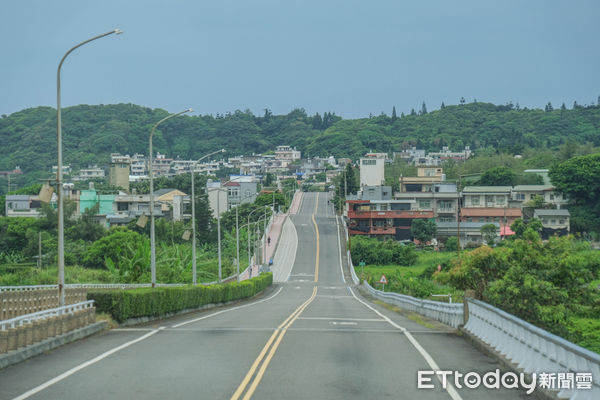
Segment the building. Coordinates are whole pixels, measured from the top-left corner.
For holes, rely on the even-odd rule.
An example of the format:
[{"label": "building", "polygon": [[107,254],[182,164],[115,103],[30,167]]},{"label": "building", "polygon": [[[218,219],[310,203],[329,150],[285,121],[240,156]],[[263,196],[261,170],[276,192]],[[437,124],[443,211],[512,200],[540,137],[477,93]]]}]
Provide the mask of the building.
[{"label": "building", "polygon": [[366,157],[361,157],[359,162],[360,168],[360,186],[379,186],[385,184],[384,167],[387,154],[383,153],[369,153],[364,156]]},{"label": "building", "polygon": [[41,217],[41,203],[36,195],[6,195],[5,200],[5,215],[8,217],[30,217],[37,218]]},{"label": "building", "polygon": [[131,169],[130,174],[133,176],[142,177],[147,176],[147,162],[145,156],[141,154],[136,153],[131,157],[131,161],[130,168]]},{"label": "building", "polygon": [[239,180],[232,177],[232,180],[224,184],[224,186],[227,190],[227,199],[228,205],[227,209],[243,204],[248,203],[252,203],[255,201],[257,194],[257,182],[253,181],[243,180]]},{"label": "building", "polygon": [[153,176],[171,176],[171,164],[173,161],[173,159],[164,157],[165,155],[157,152],[156,157],[152,161]]},{"label": "building", "polygon": [[[483,237],[481,233],[481,228],[485,225],[490,224],[487,222],[460,222],[460,228],[456,222],[437,222],[437,237],[442,241],[450,237],[460,237],[460,245],[462,248],[472,246],[476,246],[484,244]],[[501,228],[499,222],[492,222],[497,228],[497,235],[496,240],[500,239]]]},{"label": "building", "polygon": [[207,187],[209,205],[212,211],[213,218],[217,218],[218,215],[228,210],[228,188],[222,186],[221,181],[213,181],[209,179],[206,184],[206,189]]},{"label": "building", "polygon": [[281,165],[283,168],[297,160],[301,160],[301,152],[290,146],[284,145],[280,145],[282,146],[277,146],[275,153],[275,158],[281,161]]},{"label": "building", "polygon": [[428,153],[428,156],[444,161],[450,160],[463,161],[467,160],[471,156],[472,152],[470,149],[470,146],[466,146],[462,152],[452,152],[448,146],[444,146],[440,152],[432,152]]},{"label": "building", "polygon": [[[121,193],[115,196],[111,213],[107,215],[107,220],[109,225],[117,225],[126,224],[131,221],[138,218],[142,215],[150,216],[150,195],[148,194],[141,195],[136,193],[128,194]],[[154,212],[153,213],[155,217],[163,217],[164,215],[161,208],[161,204],[156,199],[157,195],[155,194]]]},{"label": "building", "polygon": [[420,211],[415,200],[393,200],[391,186],[364,186],[355,197],[351,195],[347,197],[345,214],[348,220],[348,231],[350,235],[365,235],[382,239],[390,239],[407,241],[412,240],[411,227],[413,218],[433,218],[433,211]]},{"label": "building", "polygon": [[508,186],[468,186],[463,189],[463,203],[460,212],[460,220],[463,222],[474,222],[489,223],[498,222],[503,228],[509,226],[518,218],[522,218],[522,212],[520,207],[520,203],[512,201],[511,195],[512,191],[512,187]]},{"label": "building", "polygon": [[560,193],[556,191],[552,185],[518,185],[513,188],[512,197],[513,200],[523,202],[523,206],[537,197],[542,198],[544,203],[553,205],[556,208],[560,208],[568,203],[568,199]]},{"label": "building", "polygon": [[[416,209],[420,211],[431,211],[437,223],[442,222],[456,222],[458,217],[458,207],[460,196],[457,190],[456,184],[443,182],[439,183],[432,183],[432,191],[418,191],[398,192],[393,195],[396,200],[414,200]],[[424,184],[429,186],[429,183]]]},{"label": "building", "polygon": [[551,236],[556,235],[561,236],[569,234],[570,230],[570,214],[568,210],[564,209],[536,209],[534,212],[534,218],[539,219],[542,224],[542,231],[541,233],[542,239],[546,240]]},{"label": "building", "polygon": [[97,179],[104,179],[106,174],[104,169],[94,165],[84,169],[80,169],[78,176],[73,177],[73,181],[87,181]]},{"label": "building", "polygon": [[98,194],[95,189],[91,188],[86,190],[81,190],[79,205],[80,203],[80,212],[83,213],[89,210],[97,209],[94,214],[94,220],[98,223],[108,228],[110,225],[107,216],[113,212],[113,206],[115,202],[116,195],[112,194]]},{"label": "building", "polygon": [[445,176],[441,167],[419,167],[417,170],[417,177],[399,177],[400,185],[400,192],[433,192],[435,185],[445,181]]},{"label": "building", "polygon": [[124,156],[117,154],[111,154],[111,162],[109,168],[109,183],[114,186],[119,187],[129,192],[129,179],[130,171],[131,159],[128,155]]},{"label": "building", "polygon": [[[71,165],[63,165],[62,168],[63,175],[69,175],[73,172],[72,171]],[[53,166],[52,167],[52,172],[53,174],[57,174],[58,168],[59,167],[55,165]]]}]

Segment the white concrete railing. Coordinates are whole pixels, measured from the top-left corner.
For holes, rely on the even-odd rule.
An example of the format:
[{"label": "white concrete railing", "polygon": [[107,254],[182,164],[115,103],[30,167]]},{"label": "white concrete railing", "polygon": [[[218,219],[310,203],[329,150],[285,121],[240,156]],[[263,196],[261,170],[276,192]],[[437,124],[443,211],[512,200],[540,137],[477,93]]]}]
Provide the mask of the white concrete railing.
[{"label": "white concrete railing", "polygon": [[538,385],[541,373],[551,374],[568,373],[576,374],[584,372],[591,373],[592,389],[586,389],[560,389],[559,397],[579,400],[588,399],[600,399],[600,355],[572,343],[520,319],[508,313],[481,301],[467,298],[468,312],[468,321],[464,328],[469,332],[483,341],[527,373],[537,373]]},{"label": "white concrete railing", "polygon": [[29,291],[43,289],[47,289],[51,288],[58,289],[58,285],[30,285],[28,286],[0,286],[0,294],[1,292],[22,291]]},{"label": "white concrete railing", "polygon": [[348,266],[349,266],[353,283],[356,285],[358,285],[360,284],[360,280],[357,275],[355,271],[355,269],[352,262],[351,255],[350,251],[347,251]]},{"label": "white concrete railing", "polygon": [[[350,271],[353,283],[356,285],[360,285],[360,280],[357,275],[354,268],[351,256],[350,250],[347,250],[347,256],[348,264]],[[349,239],[347,226],[345,221],[341,216],[340,219],[344,228],[346,242],[347,244],[349,243]]]},{"label": "white concrete railing", "polygon": [[464,308],[463,304],[457,303],[456,304],[440,302],[417,298],[392,292],[385,292],[377,290],[370,286],[368,282],[364,279],[363,285],[373,296],[381,300],[395,305],[402,308],[425,316],[456,328],[464,323]]},{"label": "white concrete railing", "polygon": [[73,313],[77,311],[88,309],[93,307],[94,300],[89,300],[87,301],[78,303],[56,308],[40,311],[6,320],[0,321],[0,330],[6,330],[10,328],[17,328],[23,325],[37,320],[49,318],[50,317]]}]

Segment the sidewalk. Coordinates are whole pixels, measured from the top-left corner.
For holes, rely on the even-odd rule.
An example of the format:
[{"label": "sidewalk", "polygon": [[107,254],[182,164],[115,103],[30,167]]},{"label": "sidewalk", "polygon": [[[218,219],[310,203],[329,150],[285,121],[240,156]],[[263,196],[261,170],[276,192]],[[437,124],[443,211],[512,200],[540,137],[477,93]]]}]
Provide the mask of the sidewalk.
[{"label": "sidewalk", "polygon": [[[293,257],[291,260],[287,260],[288,256],[282,255],[286,260],[284,261],[276,252],[283,230],[285,233],[283,242],[289,242],[287,241],[297,242],[297,237],[295,235],[295,230],[292,224],[291,228],[282,229],[283,227],[288,215],[293,215],[297,213],[299,209],[302,197],[302,192],[298,190],[295,194],[289,209],[288,214],[277,214],[274,218],[267,236],[271,239],[270,243],[266,247],[266,259],[269,260],[272,258],[278,261],[293,264],[295,256],[295,248],[297,243],[293,246]],[[258,276],[260,265],[253,265],[251,271],[244,271],[240,276],[240,280],[244,280],[249,279],[248,272],[251,272],[250,277]],[[290,245],[288,244],[284,253],[289,256],[291,250]],[[293,228],[293,233],[289,230]]]}]

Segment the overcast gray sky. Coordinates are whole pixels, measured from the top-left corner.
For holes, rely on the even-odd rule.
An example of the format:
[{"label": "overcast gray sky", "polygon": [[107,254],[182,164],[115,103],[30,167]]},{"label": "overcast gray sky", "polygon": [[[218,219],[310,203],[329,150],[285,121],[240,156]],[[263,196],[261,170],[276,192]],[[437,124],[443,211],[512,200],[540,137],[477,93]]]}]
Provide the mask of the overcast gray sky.
[{"label": "overcast gray sky", "polygon": [[574,100],[581,104],[595,103],[600,95],[600,1],[512,0],[483,1],[404,0],[164,0],[3,0],[0,10],[0,115],[42,105],[56,107],[56,69],[62,55],[74,44],[117,27],[125,34],[107,37],[82,47],[68,57],[62,71],[62,105],[130,103],[176,111],[192,106],[196,113],[212,114],[249,109],[260,115],[265,107],[277,114],[285,113],[302,106],[309,113],[332,111],[348,119],[386,112],[389,116],[393,105],[399,114],[426,103],[430,110],[439,108],[441,102],[457,104],[460,97],[502,104],[512,101],[522,106],[542,108],[549,100],[556,106],[564,101],[570,108]]}]

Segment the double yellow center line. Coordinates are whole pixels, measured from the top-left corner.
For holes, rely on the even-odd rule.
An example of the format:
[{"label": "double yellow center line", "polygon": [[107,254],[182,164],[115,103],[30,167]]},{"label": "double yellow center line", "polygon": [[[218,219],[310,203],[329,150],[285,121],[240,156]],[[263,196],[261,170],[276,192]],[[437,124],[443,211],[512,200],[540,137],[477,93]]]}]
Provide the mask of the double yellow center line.
[{"label": "double yellow center line", "polygon": [[[251,398],[262,378],[269,364],[284,336],[288,329],[300,315],[304,310],[315,298],[317,294],[317,286],[314,286],[312,295],[278,326],[269,339],[254,362],[246,375],[231,398],[231,400],[238,400],[244,393],[243,400],[247,400]],[[314,283],[318,282],[319,262],[319,232],[315,217],[318,207],[318,194],[317,199],[312,217],[312,220],[316,230],[316,248],[315,271],[315,276]]]}]

